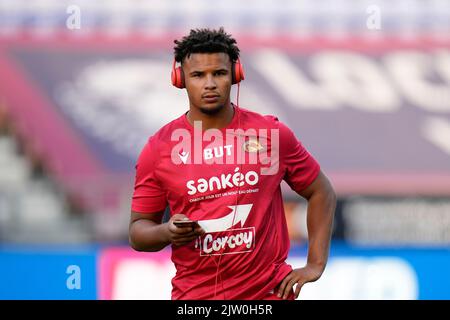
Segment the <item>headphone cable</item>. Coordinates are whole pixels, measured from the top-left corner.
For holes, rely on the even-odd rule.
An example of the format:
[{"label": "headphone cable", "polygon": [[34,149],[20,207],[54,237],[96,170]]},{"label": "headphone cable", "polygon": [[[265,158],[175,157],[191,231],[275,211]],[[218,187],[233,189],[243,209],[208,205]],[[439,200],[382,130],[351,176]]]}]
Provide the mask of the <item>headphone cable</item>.
[{"label": "headphone cable", "polygon": [[[217,288],[218,278],[220,277],[224,299],[225,301],[226,299],[224,284],[220,270],[221,261],[224,254],[223,249],[222,250],[219,257],[219,261],[217,264],[213,256],[213,258],[213,260],[217,267],[215,281],[215,289],[214,300],[217,296]],[[239,105],[240,82],[238,83],[237,94],[237,100],[235,109],[236,115],[238,118],[238,130],[240,129],[241,125],[241,121]],[[235,219],[238,208],[238,199],[240,191],[241,181],[242,180],[238,179],[238,190],[236,196],[235,206],[233,216],[232,222],[230,227],[233,228]],[[242,159],[239,159],[240,170],[240,174],[242,174]],[[240,139],[240,135],[238,131],[238,137],[237,145],[239,145]],[[236,160],[237,158],[239,153],[236,153]],[[240,152],[242,157],[243,152]],[[211,253],[210,256],[212,257]]]}]

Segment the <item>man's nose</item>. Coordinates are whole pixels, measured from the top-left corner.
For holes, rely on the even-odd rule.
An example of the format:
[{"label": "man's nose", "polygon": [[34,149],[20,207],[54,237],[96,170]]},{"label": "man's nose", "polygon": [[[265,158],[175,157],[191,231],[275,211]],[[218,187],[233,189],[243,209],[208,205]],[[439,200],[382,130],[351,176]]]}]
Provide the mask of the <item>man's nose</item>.
[{"label": "man's nose", "polygon": [[217,86],[215,81],[213,75],[208,74],[206,77],[205,89],[215,89]]}]

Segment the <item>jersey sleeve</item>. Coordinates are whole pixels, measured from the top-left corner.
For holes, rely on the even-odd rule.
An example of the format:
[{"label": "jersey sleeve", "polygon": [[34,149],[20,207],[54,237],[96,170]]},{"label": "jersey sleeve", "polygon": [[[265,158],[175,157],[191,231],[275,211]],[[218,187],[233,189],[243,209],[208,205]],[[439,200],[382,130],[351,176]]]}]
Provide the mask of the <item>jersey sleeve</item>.
[{"label": "jersey sleeve", "polygon": [[162,211],[166,208],[167,204],[166,195],[158,180],[155,175],[155,171],[157,166],[159,153],[155,141],[151,137],[142,150],[135,167],[136,171],[134,188],[134,192],[132,198],[131,210],[140,213],[154,213]]},{"label": "jersey sleeve", "polygon": [[290,128],[281,122],[279,122],[280,138],[280,156],[281,162],[285,171],[283,178],[295,192],[299,193],[310,185],[317,177],[320,171],[320,165],[296,137]]}]

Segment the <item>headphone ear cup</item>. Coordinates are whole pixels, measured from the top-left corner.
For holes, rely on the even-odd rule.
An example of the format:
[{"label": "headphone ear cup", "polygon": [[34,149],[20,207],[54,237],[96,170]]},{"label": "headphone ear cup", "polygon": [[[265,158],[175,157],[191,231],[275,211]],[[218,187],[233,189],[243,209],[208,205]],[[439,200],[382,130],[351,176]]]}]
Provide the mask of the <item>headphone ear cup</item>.
[{"label": "headphone ear cup", "polygon": [[244,71],[242,65],[239,60],[235,62],[234,62],[232,66],[232,84],[236,84],[245,79]]},{"label": "headphone ear cup", "polygon": [[176,67],[178,68],[174,68],[172,71],[171,77],[172,83],[175,87],[180,88],[180,89],[185,88],[184,78],[184,74],[182,68],[180,67]]}]

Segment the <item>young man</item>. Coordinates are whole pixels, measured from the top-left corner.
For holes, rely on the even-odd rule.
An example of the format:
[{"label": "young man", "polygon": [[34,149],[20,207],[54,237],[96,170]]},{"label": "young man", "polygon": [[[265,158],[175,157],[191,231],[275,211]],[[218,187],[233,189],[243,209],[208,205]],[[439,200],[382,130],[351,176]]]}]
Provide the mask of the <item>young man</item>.
[{"label": "young man", "polygon": [[[177,271],[172,281],[172,299],[297,299],[302,284],[317,280],[323,272],[327,261],[336,199],[332,186],[320,169],[319,165],[296,138],[291,130],[273,116],[264,116],[238,107],[230,102],[231,85],[242,80],[244,76],[239,60],[239,50],[234,39],[221,30],[191,30],[189,35],[176,42],[172,81],[175,86],[186,89],[189,100],[189,111],[163,127],[149,139],[137,161],[135,186],[129,232],[131,246],[137,251],[158,251],[172,244],[172,259]],[[304,267],[293,269],[286,262],[290,246],[283,206],[280,184],[283,179],[300,195],[308,200],[307,222],[309,242],[307,262]],[[162,223],[163,212],[168,204],[172,216],[168,222]],[[175,61],[180,62],[182,67],[175,68]],[[180,219],[189,225],[180,225]]]}]

